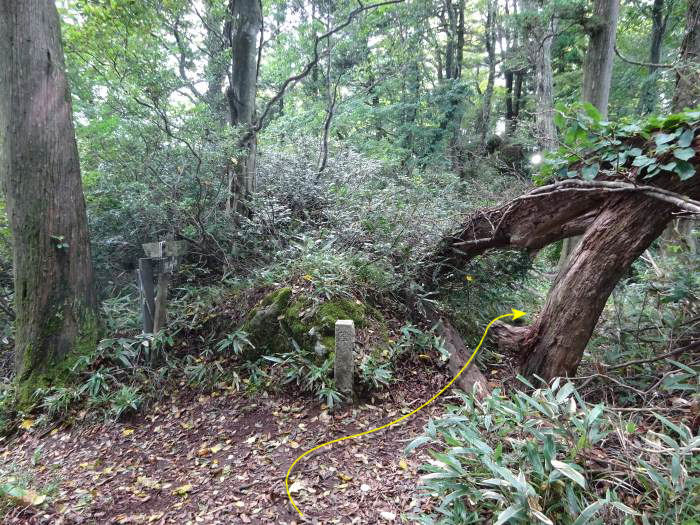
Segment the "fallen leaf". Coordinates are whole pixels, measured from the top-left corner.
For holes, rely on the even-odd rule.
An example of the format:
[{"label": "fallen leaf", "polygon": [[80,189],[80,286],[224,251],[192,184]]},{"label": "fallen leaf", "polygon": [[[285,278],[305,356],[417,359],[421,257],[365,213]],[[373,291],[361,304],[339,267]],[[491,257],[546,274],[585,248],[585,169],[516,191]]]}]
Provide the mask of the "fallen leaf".
[{"label": "fallen leaf", "polygon": [[30,419],[25,419],[21,422],[20,426],[22,429],[27,430],[31,428],[34,424],[34,420]]},{"label": "fallen leaf", "polygon": [[353,477],[343,473],[337,473],[338,477],[343,481],[350,481],[354,478]]},{"label": "fallen leaf", "polygon": [[192,491],[192,487],[193,488],[191,484],[185,484],[173,490],[172,494],[183,496],[187,494]]},{"label": "fallen leaf", "polygon": [[380,511],[380,516],[387,521],[394,521],[396,517],[394,513],[386,511]]},{"label": "fallen leaf", "polygon": [[408,465],[405,459],[401,459],[399,462],[399,467],[404,470],[408,470]]},{"label": "fallen leaf", "polygon": [[131,435],[134,433],[134,429],[127,429],[129,428],[122,430],[122,435],[126,437]]}]

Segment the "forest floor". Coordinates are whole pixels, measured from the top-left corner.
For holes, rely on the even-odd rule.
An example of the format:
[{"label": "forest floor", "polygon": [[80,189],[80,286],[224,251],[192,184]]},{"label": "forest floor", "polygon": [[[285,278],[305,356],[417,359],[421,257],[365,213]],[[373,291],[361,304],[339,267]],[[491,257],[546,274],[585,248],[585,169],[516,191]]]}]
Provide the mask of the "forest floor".
[{"label": "forest floor", "polygon": [[431,500],[419,497],[418,467],[426,462],[427,454],[419,450],[406,459],[402,453],[407,443],[421,434],[427,419],[441,415],[443,397],[400,424],[374,434],[325,447],[298,463],[292,475],[295,502],[305,515],[301,520],[285,496],[284,476],[294,459],[310,448],[333,439],[380,426],[412,410],[438,390],[448,378],[433,369],[414,367],[403,372],[403,379],[372,400],[372,404],[362,403],[330,414],[314,400],[282,395],[276,397],[260,394],[252,398],[224,389],[205,395],[183,391],[166,398],[146,412],[125,423],[81,425],[41,432],[30,429],[0,449],[0,470],[30,475],[32,487],[53,486],[51,498],[40,508],[13,509],[5,518],[5,523],[156,523],[276,523],[283,525],[306,523],[379,523],[402,522],[401,515],[426,512]]}]

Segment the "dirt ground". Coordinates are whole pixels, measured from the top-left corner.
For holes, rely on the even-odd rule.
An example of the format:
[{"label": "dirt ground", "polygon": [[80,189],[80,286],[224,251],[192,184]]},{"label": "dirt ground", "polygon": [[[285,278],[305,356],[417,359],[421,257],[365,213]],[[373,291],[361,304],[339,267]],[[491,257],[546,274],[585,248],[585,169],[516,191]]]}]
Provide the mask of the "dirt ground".
[{"label": "dirt ground", "polygon": [[292,475],[293,497],[305,517],[300,518],[287,499],[283,478],[294,459],[310,448],[333,439],[383,425],[417,407],[445,384],[447,377],[428,369],[409,370],[402,381],[372,400],[331,414],[311,399],[295,399],[289,396],[269,397],[262,393],[251,398],[225,389],[199,396],[184,391],[165,399],[134,420],[119,424],[77,425],[67,429],[57,428],[48,433],[30,429],[0,449],[0,467],[4,475],[29,475],[31,488],[53,487],[46,504],[39,508],[13,509],[5,519],[5,523],[114,523],[191,524],[272,523],[287,525],[306,523],[408,523],[408,515],[424,513],[432,503],[419,492],[418,468],[428,457],[420,450],[405,458],[402,452],[408,442],[420,435],[428,418],[441,415],[442,398],[400,424],[370,435],[325,447],[298,463]]}]

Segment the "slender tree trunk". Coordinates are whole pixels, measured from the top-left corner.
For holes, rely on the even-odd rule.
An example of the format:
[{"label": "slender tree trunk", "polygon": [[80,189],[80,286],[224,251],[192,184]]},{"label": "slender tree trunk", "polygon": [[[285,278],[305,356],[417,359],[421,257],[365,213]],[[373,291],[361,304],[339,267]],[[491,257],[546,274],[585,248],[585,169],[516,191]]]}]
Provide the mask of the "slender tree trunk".
[{"label": "slender tree trunk", "polygon": [[59,18],[54,2],[49,0],[0,0],[0,144],[0,172],[6,196],[7,213],[13,235],[16,330],[15,346],[17,377],[20,387],[20,401],[28,405],[35,388],[56,385],[69,375],[67,355],[93,350],[98,340],[96,304],[85,204],[82,190],[78,154],[72,117],[71,96],[66,79]]},{"label": "slender tree trunk", "polygon": [[700,0],[689,0],[686,18],[686,32],[682,43],[680,56],[681,60],[680,67],[676,68],[676,85],[672,105],[672,111],[677,112],[687,108],[697,108],[700,104]]},{"label": "slender tree trunk", "polygon": [[[700,104],[700,0],[689,0],[686,16],[686,30],[680,51],[681,65],[676,71],[676,86],[672,103],[672,112],[679,112],[686,108],[697,108]],[[662,236],[662,245],[667,256],[671,254],[669,248],[674,245],[685,245],[692,252],[697,251],[697,245],[693,231],[698,225],[698,219],[677,219],[667,227]]]},{"label": "slender tree trunk", "polygon": [[589,102],[599,110],[605,118],[608,113],[608,104],[612,75],[613,59],[617,21],[619,13],[619,0],[595,0],[593,19],[589,31],[589,44],[584,63],[584,74],[582,96],[583,102]]},{"label": "slender tree trunk", "polygon": [[[619,0],[595,0],[593,19],[589,27],[590,40],[584,63],[584,74],[582,94],[583,101],[591,103],[606,119],[608,114],[608,105],[611,82],[617,21],[619,12]],[[558,265],[560,270],[564,268],[581,237],[573,237],[563,241]]]},{"label": "slender tree trunk", "polygon": [[553,18],[548,25],[547,32],[540,44],[535,56],[535,71],[536,113],[537,137],[540,148],[544,150],[551,150],[557,147],[557,134],[554,122],[553,83],[553,77],[551,59],[551,47],[556,23]]},{"label": "slender tree trunk", "polygon": [[657,72],[658,68],[654,65],[660,63],[662,43],[666,28],[666,23],[667,19],[664,15],[664,0],[654,0],[651,16],[652,24],[649,59],[650,65],[648,69],[648,75],[644,82],[640,97],[639,112],[644,115],[650,114],[655,111],[658,99],[657,80]]},{"label": "slender tree trunk", "polygon": [[477,121],[477,132],[479,143],[479,148],[483,150],[485,148],[486,138],[490,125],[492,100],[495,81],[495,69],[496,65],[495,54],[496,36],[495,38],[496,12],[497,5],[495,0],[488,0],[487,11],[487,15],[485,27],[485,47],[487,52],[488,72],[487,84],[484,92],[481,111]]},{"label": "slender tree trunk", "polygon": [[542,20],[543,14],[541,10],[542,4],[538,1],[528,0],[523,2],[523,7],[531,13],[531,21],[525,29],[529,33],[527,41],[528,56],[535,71],[535,91],[536,109],[535,114],[537,142],[540,148],[544,150],[555,149],[557,142],[556,128],[554,124],[553,89],[553,77],[551,61],[551,49],[552,41],[556,32],[556,19],[552,16],[546,20]]},{"label": "slender tree trunk", "polygon": [[262,27],[262,16],[260,0],[229,0],[229,10],[228,37],[233,58],[231,80],[227,93],[232,126],[242,126],[245,139],[241,143],[242,154],[238,156],[233,167],[229,188],[231,198],[228,210],[243,214],[249,212],[246,202],[255,189],[256,169],[256,155],[257,139],[256,134],[252,128],[255,115],[255,103],[257,84],[258,37]]}]

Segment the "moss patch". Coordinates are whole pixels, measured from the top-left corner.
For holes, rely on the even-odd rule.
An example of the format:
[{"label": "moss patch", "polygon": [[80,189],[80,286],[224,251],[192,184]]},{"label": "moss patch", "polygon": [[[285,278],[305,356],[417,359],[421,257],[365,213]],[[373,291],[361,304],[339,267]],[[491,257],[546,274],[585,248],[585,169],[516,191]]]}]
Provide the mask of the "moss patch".
[{"label": "moss patch", "polygon": [[311,351],[317,348],[318,341],[330,352],[334,350],[335,343],[334,334],[336,321],[340,319],[352,319],[358,329],[366,326],[370,309],[360,302],[345,298],[336,298],[317,304],[311,298],[299,296],[292,300],[292,289],[283,288],[268,295],[251,311],[242,327],[255,347],[246,352],[244,359],[255,360],[265,355],[276,355],[294,350],[294,342],[301,348]]},{"label": "moss patch", "polygon": [[[79,358],[92,352],[96,349],[100,336],[100,328],[97,320],[93,313],[87,311],[83,316],[82,323],[72,347],[66,355],[58,355],[54,352],[44,350],[39,351],[30,345],[25,348],[22,355],[18,373],[16,377],[16,399],[17,409],[21,411],[28,411],[36,404],[35,394],[37,390],[46,388],[67,386],[75,380],[74,367]],[[37,339],[38,342],[49,340],[49,336],[54,335],[57,330],[61,329],[60,317],[47,322],[44,329],[44,339]]]}]

